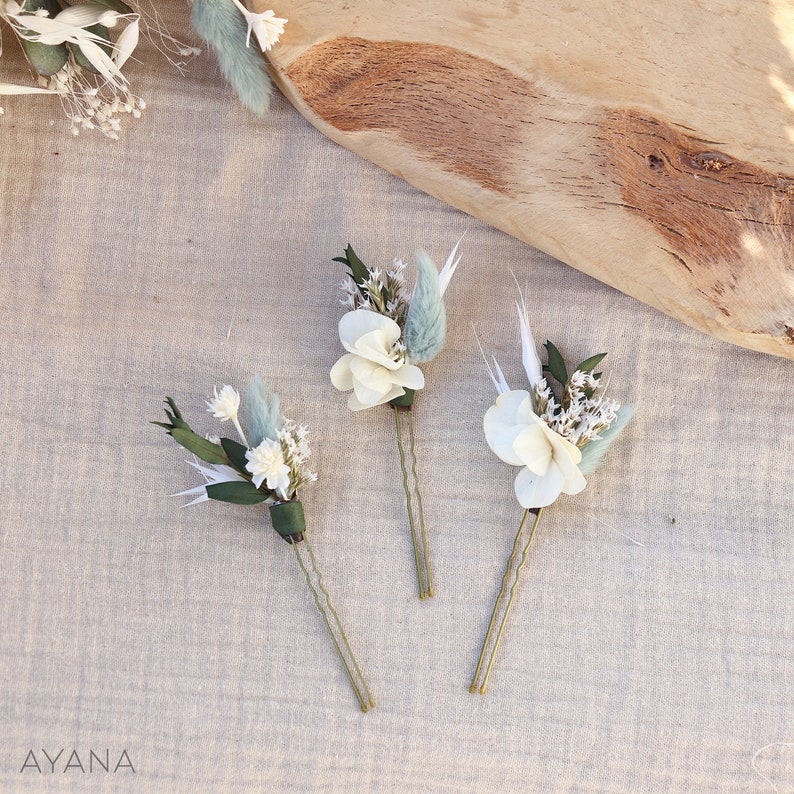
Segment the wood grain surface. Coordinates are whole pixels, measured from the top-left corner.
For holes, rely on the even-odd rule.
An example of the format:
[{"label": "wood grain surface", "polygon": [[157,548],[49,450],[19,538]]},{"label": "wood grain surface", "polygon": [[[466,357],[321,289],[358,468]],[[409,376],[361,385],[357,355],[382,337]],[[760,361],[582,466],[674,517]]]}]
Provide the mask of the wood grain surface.
[{"label": "wood grain surface", "polygon": [[269,57],[276,82],[297,109],[324,134],[428,193],[701,330],[738,345],[794,359],[794,209],[794,3],[787,0],[609,0],[550,3],[539,0],[403,0],[251,0],[256,11],[271,8],[289,21],[284,35]]}]

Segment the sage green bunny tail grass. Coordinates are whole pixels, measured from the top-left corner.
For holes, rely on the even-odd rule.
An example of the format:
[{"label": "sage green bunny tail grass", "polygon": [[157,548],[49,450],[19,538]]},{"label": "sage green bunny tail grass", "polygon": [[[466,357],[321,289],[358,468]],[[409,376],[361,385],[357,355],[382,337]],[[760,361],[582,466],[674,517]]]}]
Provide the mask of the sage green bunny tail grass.
[{"label": "sage green bunny tail grass", "polygon": [[215,50],[220,68],[224,77],[237,93],[244,105],[259,116],[265,116],[269,108],[271,85],[265,62],[260,52],[254,48],[246,46],[247,26],[244,18],[230,0],[194,0],[192,8],[192,22],[197,33]]},{"label": "sage green bunny tail grass", "polygon": [[261,377],[257,374],[251,383],[247,391],[244,411],[244,419],[251,447],[257,447],[265,438],[276,439],[279,431],[283,428],[285,420],[280,409],[280,399],[278,395],[268,390]]},{"label": "sage green bunny tail grass", "polygon": [[439,280],[439,273],[434,263],[425,252],[419,251],[416,256],[418,271],[418,278],[405,323],[404,336],[406,349],[411,362],[422,363],[430,361],[442,348],[445,340],[446,324],[445,310]]},{"label": "sage green bunny tail grass", "polygon": [[626,426],[634,415],[634,408],[630,406],[623,406],[617,410],[617,418],[595,439],[586,444],[581,451],[582,457],[578,467],[583,476],[589,474],[596,470],[601,463],[606,453],[619,434]]}]

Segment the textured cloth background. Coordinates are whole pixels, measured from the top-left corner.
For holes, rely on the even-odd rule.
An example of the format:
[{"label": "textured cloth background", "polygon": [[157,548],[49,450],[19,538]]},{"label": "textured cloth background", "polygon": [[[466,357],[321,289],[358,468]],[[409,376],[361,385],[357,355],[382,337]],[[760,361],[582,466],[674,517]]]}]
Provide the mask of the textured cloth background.
[{"label": "textured cloth background", "polygon": [[[201,55],[181,77],[148,45],[128,73],[150,107],[115,143],[90,132],[73,139],[51,98],[9,98],[0,125],[0,411],[2,514],[0,533],[0,791],[264,791],[459,792],[794,792],[794,608],[791,462],[794,454],[793,363],[728,346],[678,323],[418,191],[322,137],[279,95],[264,122],[247,113],[223,85],[211,55]],[[551,338],[572,362],[606,350],[611,395],[638,408],[636,417],[580,497],[563,497],[544,515],[486,698],[467,693],[520,512],[511,488],[515,471],[488,451],[480,426],[494,395],[474,338],[497,354],[512,385],[523,385],[511,268],[524,284],[536,338]],[[445,351],[425,370],[429,386],[416,399],[415,421],[438,596],[419,603],[391,416],[386,408],[352,414],[327,377],[341,350],[336,333],[342,266],[330,261],[349,241],[369,264],[409,258],[422,246],[440,263],[465,230],[462,264],[447,294],[449,336]],[[282,395],[288,415],[311,426],[318,482],[303,492],[315,553],[379,707],[362,716],[289,547],[270,529],[264,509],[210,503],[184,509],[167,495],[199,483],[183,451],[148,421],[163,418],[161,399],[172,394],[198,431],[219,431],[203,405],[214,384],[244,387],[257,371]],[[124,749],[136,772],[63,771],[67,755],[107,749],[113,762]],[[162,9],[173,33],[190,37],[187,13],[180,3]],[[52,775],[39,748],[63,754]],[[20,771],[32,748],[44,769]]]}]

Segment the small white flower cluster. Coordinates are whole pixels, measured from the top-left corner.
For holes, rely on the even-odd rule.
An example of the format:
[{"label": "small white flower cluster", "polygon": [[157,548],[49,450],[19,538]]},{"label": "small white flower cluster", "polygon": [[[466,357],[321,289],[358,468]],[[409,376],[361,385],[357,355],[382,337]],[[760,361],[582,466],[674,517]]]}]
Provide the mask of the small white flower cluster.
[{"label": "small white flower cluster", "polygon": [[352,311],[359,309],[371,310],[392,318],[402,329],[408,309],[410,296],[405,286],[404,272],[406,265],[400,260],[395,258],[391,269],[368,268],[369,279],[361,285],[357,284],[352,276],[348,276],[340,286],[344,296],[340,301],[344,307]]},{"label": "small white flower cluster", "polygon": [[311,453],[308,441],[308,428],[289,419],[285,419],[281,429],[277,431],[275,439],[266,438],[254,448],[250,447],[238,417],[241,402],[239,393],[230,385],[224,385],[220,391],[215,386],[213,396],[206,404],[208,412],[221,421],[232,421],[247,448],[246,455],[247,460],[246,469],[253,477],[252,481],[258,489],[265,481],[268,488],[278,491],[284,499],[291,499],[300,487],[317,479],[317,475],[308,469],[307,462]]},{"label": "small white flower cluster", "polygon": [[304,425],[298,425],[294,420],[286,419],[284,425],[278,432],[278,439],[280,443],[284,462],[289,470],[289,491],[291,495],[304,485],[317,480],[317,474],[309,469],[307,463],[311,453],[308,441],[309,429]]},{"label": "small white flower cluster", "polygon": [[601,388],[600,380],[592,372],[576,370],[565,385],[561,404],[557,403],[556,399],[544,377],[535,385],[533,396],[537,415],[553,430],[580,448],[594,440],[615,421],[620,405],[614,400],[597,394]]},{"label": "small white flower cluster", "polygon": [[94,84],[82,68],[70,60],[62,69],[48,78],[39,75],[38,82],[41,87],[57,93],[60,97],[73,135],[78,136],[82,130],[96,129],[107,137],[115,140],[119,138],[121,123],[120,114],[130,114],[136,119],[141,117],[142,112],[146,107],[145,101],[129,92],[126,87],[113,86],[106,82],[101,88]]},{"label": "small white flower cluster", "polygon": [[[215,387],[211,398],[206,401],[207,411],[222,422],[232,422],[243,444],[209,435],[202,439],[187,425],[172,398],[166,397],[168,422],[157,422],[180,444],[202,461],[189,463],[203,475],[206,483],[175,495],[193,497],[190,505],[206,501],[211,498],[246,504],[264,501],[272,504],[295,499],[298,488],[317,480],[317,475],[307,467],[311,453],[308,440],[308,428],[284,417],[280,412],[278,396],[267,391],[257,378],[249,391],[249,398],[256,407],[254,416],[250,415],[253,444],[249,442],[238,417],[241,401],[239,393],[231,386]],[[235,484],[219,490],[225,495],[211,495],[207,489],[227,483]],[[254,494],[249,486],[263,490],[262,494]]]}]

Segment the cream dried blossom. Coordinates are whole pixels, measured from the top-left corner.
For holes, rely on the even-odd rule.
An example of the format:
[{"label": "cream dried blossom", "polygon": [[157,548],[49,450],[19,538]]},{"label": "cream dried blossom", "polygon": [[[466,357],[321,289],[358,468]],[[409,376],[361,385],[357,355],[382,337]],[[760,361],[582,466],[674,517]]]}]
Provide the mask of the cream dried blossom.
[{"label": "cream dried blossom", "polygon": [[484,430],[487,442],[496,455],[507,464],[522,467],[515,479],[515,493],[520,504],[526,509],[548,507],[563,493],[573,495],[584,489],[586,482],[578,468],[582,453],[576,446],[554,430],[533,412],[531,393],[521,390],[515,390],[500,394],[495,404],[486,413],[484,419]]},{"label": "cream dried blossom", "polygon": [[236,419],[240,408],[240,395],[231,385],[224,385],[219,392],[216,386],[213,390],[214,396],[206,402],[207,406],[207,411],[222,422]]},{"label": "cream dried blossom", "polygon": [[253,483],[258,489],[264,481],[268,488],[278,493],[282,499],[288,499],[290,486],[290,467],[286,464],[281,443],[271,439],[264,439],[256,448],[247,450],[245,456],[248,461],[246,468],[251,474]]},{"label": "cream dried blossom", "polygon": [[214,396],[206,402],[207,407],[207,411],[222,422],[231,420],[242,440],[247,445],[247,440],[239,420],[238,415],[240,407],[240,395],[231,385],[224,385],[219,393],[216,386],[214,389]]},{"label": "cream dried blossom", "polygon": [[246,46],[250,46],[250,38],[253,31],[262,52],[267,52],[276,44],[284,31],[288,19],[276,17],[274,11],[270,10],[260,13],[252,12],[238,0],[231,0],[243,15],[248,27]]},{"label": "cream dried blossom", "polygon": [[358,309],[345,314],[339,322],[339,337],[348,353],[342,356],[331,369],[330,376],[333,385],[341,391],[354,390],[348,400],[348,406],[355,411],[387,403],[404,394],[406,389],[418,390],[424,386],[424,376],[419,368],[407,362],[404,348],[400,342],[401,330],[398,324],[391,318],[373,311]]}]

